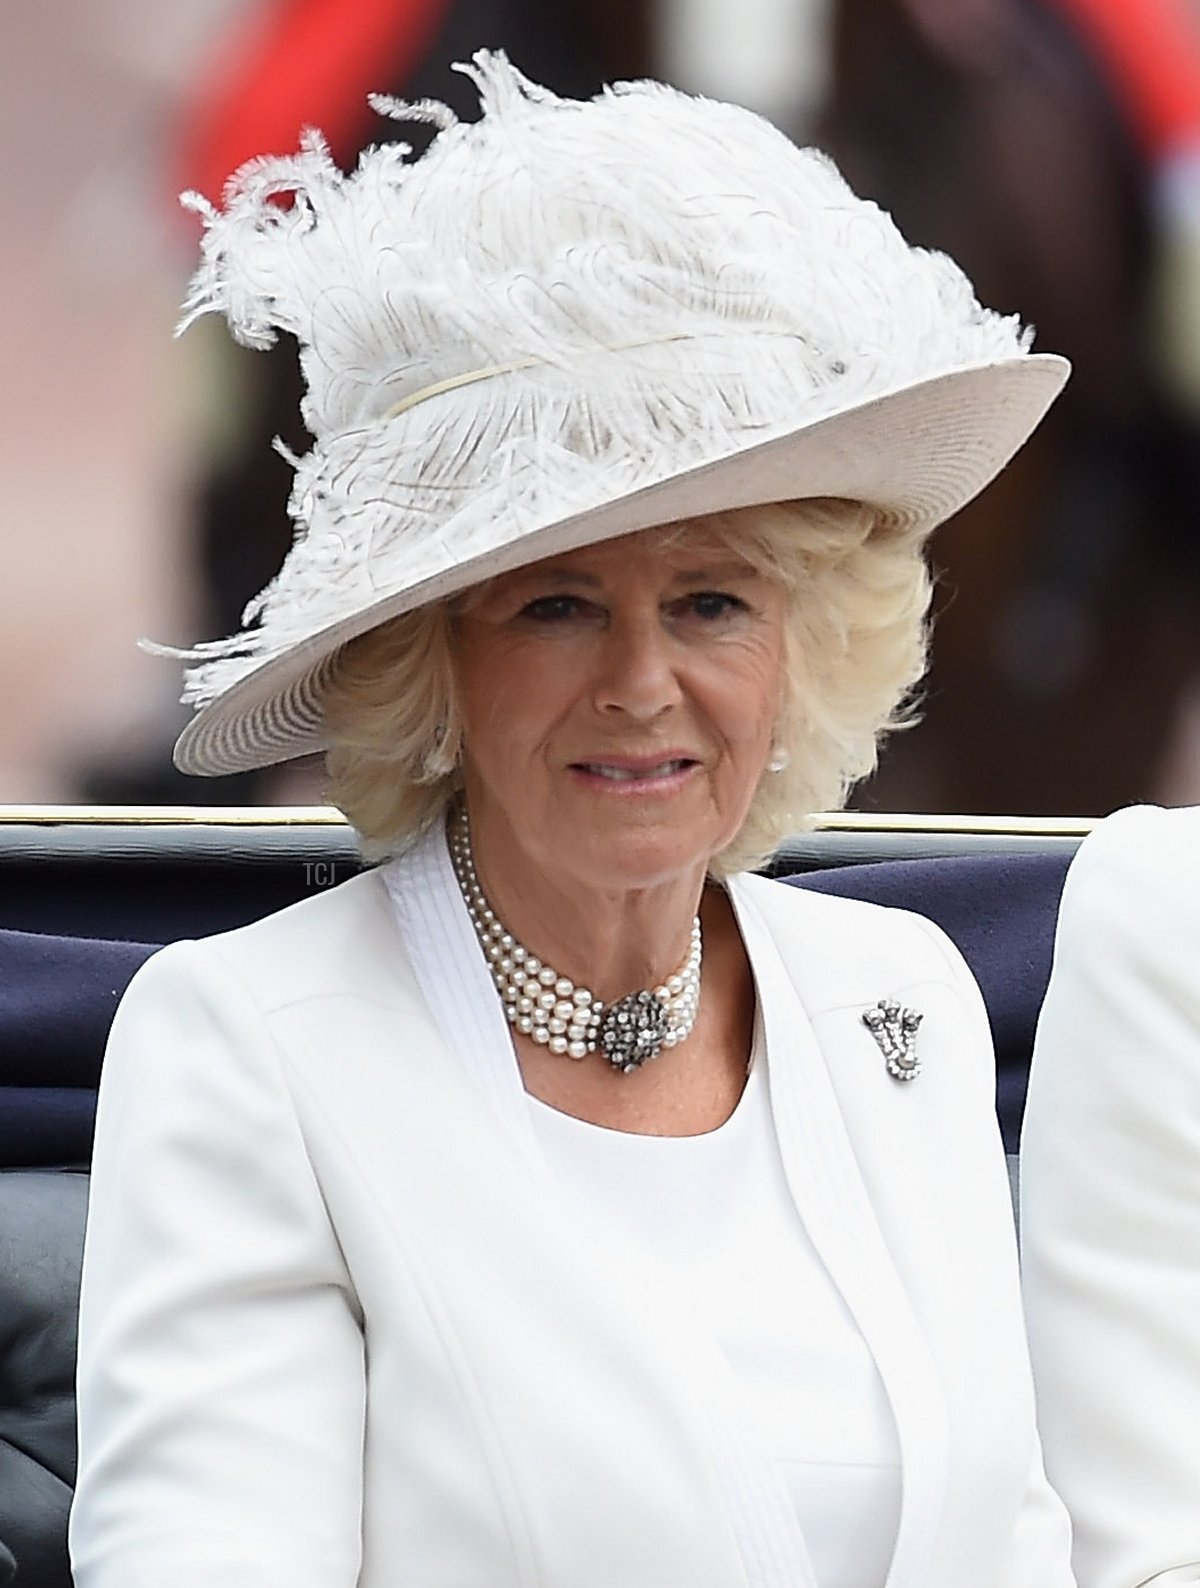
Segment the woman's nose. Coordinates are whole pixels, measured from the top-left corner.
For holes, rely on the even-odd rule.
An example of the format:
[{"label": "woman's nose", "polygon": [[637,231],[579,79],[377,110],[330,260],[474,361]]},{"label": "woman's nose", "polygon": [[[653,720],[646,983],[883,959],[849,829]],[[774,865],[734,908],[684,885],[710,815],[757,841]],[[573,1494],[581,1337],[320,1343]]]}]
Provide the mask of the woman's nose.
[{"label": "woman's nose", "polygon": [[598,709],[610,713],[621,712],[638,721],[649,721],[679,702],[682,693],[677,673],[677,660],[671,637],[664,629],[660,614],[656,611],[652,615],[618,616],[608,625],[599,654],[595,696]]}]

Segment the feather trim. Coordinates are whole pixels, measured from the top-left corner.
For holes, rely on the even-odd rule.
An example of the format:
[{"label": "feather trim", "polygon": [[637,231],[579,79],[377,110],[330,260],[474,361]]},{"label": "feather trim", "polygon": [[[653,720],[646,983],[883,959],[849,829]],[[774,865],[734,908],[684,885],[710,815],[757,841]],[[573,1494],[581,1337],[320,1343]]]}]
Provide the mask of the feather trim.
[{"label": "feather trim", "polygon": [[[267,348],[282,329],[297,337],[307,389],[302,412],[316,443],[296,467],[290,506],[297,539],[277,577],[247,606],[242,633],[175,654],[190,662],[184,700],[203,706],[252,669],[369,604],[502,541],[806,421],[960,367],[1020,357],[1032,340],[1017,320],[981,308],[965,275],[946,256],[909,247],[884,211],[854,195],[825,155],[797,147],[753,113],[649,83],[620,83],[589,103],[565,100],[523,78],[502,54],[480,52],[463,70],[479,88],[481,119],[462,124],[446,106],[373,97],[374,108],[398,120],[430,120],[439,132],[419,161],[400,143],[366,151],[352,175],[337,170],[319,133],[307,133],[296,156],[253,160],[230,180],[220,211],[194,193],[183,200],[205,223],[201,262],[184,305],[180,330],[207,312],[223,313],[239,343]],[[389,417],[404,399],[483,369],[490,377],[450,387]]]}]

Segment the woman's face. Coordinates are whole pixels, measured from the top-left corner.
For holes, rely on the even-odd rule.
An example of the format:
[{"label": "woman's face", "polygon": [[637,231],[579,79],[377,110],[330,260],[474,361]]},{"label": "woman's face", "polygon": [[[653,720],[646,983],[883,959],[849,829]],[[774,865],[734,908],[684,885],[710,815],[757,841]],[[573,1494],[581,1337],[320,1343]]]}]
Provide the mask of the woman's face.
[{"label": "woman's face", "polygon": [[646,887],[700,871],[739,831],[768,757],[781,696],[785,597],[780,587],[753,569],[700,522],[685,529],[651,530],[555,557],[498,578],[482,588],[455,620],[456,671],[463,714],[466,788],[482,861],[500,855],[533,863],[560,882],[607,890]]}]

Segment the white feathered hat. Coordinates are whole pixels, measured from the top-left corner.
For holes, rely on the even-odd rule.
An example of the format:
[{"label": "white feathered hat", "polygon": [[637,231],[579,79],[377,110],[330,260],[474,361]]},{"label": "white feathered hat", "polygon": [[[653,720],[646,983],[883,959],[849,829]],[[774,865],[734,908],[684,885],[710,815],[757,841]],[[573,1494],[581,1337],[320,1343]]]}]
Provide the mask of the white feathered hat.
[{"label": "white feathered hat", "polygon": [[988,484],[1035,427],[1067,377],[1065,360],[1033,353],[1019,323],[979,307],[968,280],[947,257],[908,247],[887,215],[851,192],[825,155],[795,146],[756,114],[645,82],[619,85],[587,103],[561,99],[523,78],[501,54],[480,52],[465,70],[480,90],[481,119],[461,124],[444,105],[373,100],[377,111],[438,124],[436,139],[417,162],[400,143],[366,151],[353,175],[340,173],[315,132],[295,157],[252,161],[230,181],[222,213],[190,194],[206,225],[202,256],[181,323],[219,309],[239,342],[263,349],[283,330],[297,337],[307,389],[302,412],[315,444],[297,467],[290,504],[296,539],[276,579],[246,608],[242,633],[188,650],[184,700],[200,708],[176,744],[176,765],[209,776],[269,764],[323,748],[322,682],[340,646],[387,619],[510,568],[656,524],[777,500],[826,495],[869,502],[900,528],[932,529]]}]

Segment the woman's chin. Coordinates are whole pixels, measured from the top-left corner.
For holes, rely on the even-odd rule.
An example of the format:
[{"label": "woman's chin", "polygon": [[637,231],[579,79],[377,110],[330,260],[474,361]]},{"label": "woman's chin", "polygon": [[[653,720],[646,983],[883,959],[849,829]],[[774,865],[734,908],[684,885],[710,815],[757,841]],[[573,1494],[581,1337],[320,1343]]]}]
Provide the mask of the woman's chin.
[{"label": "woman's chin", "polygon": [[677,829],[666,831],[630,831],[593,834],[590,842],[576,840],[564,869],[598,891],[610,891],[615,888],[644,889],[683,879],[701,879],[715,851],[706,834],[689,836]]},{"label": "woman's chin", "polygon": [[[607,786],[597,789],[598,779],[572,777],[540,790],[520,816],[515,813],[516,799],[501,801],[490,798],[486,788],[478,788],[469,802],[485,873],[494,868],[496,848],[510,856],[524,855],[524,865],[547,875],[556,887],[567,881],[577,889],[602,894],[624,889],[639,890],[678,881],[702,878],[713,856],[731,843],[739,825],[715,798],[709,781],[691,776],[676,781],[673,791],[658,787],[643,796],[623,790],[613,795]],[[501,813],[499,824],[488,818],[488,810]]]},{"label": "woman's chin", "polygon": [[[738,825],[718,806],[708,781],[693,777],[679,780],[673,790],[655,789],[650,795],[596,793],[589,783],[574,782],[555,803],[556,824],[569,854],[564,856],[564,870],[587,877],[597,888],[648,887],[682,877],[702,876],[713,857],[733,841]],[[544,830],[543,843],[551,836]]]}]

